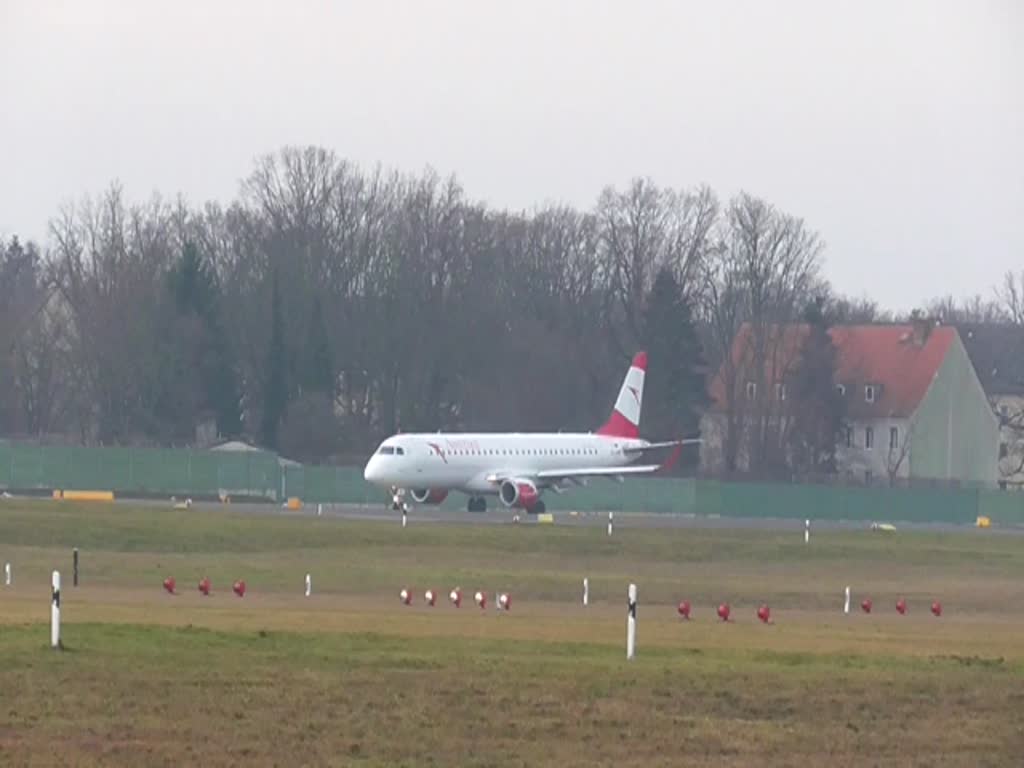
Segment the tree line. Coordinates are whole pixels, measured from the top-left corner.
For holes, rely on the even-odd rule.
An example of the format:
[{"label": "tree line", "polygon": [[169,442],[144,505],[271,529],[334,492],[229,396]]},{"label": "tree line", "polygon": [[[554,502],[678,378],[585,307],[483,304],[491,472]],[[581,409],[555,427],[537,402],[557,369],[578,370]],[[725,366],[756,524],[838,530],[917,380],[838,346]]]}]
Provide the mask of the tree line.
[{"label": "tree line", "polygon": [[[763,328],[806,318],[812,307],[831,322],[869,322],[895,319],[870,300],[843,298],[821,275],[822,240],[802,219],[746,192],[723,200],[707,187],[673,190],[639,178],[622,189],[606,188],[588,211],[554,204],[522,212],[495,209],[472,199],[454,177],[360,168],[321,147],[286,148],[259,159],[229,206],[160,199],[129,206],[117,183],[96,197],[64,207],[53,217],[45,247],[10,236],[0,253],[0,435],[68,439],[91,444],[193,445],[240,437],[305,462],[365,455],[379,439],[397,430],[592,429],[607,415],[627,360],[642,346],[650,355],[643,433],[655,439],[695,433],[707,401],[706,378],[722,363],[741,323]],[[934,307],[949,317],[1022,322],[1021,281],[1010,276],[997,300],[937,300]],[[805,455],[818,455],[816,426],[807,426]]]}]

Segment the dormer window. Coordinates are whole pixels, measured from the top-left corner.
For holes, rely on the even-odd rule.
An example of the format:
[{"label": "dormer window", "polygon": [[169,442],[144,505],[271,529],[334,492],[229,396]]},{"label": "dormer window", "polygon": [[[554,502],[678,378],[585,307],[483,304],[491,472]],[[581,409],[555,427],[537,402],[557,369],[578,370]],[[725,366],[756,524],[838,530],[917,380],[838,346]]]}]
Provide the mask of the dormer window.
[{"label": "dormer window", "polygon": [[757,382],[749,381],[746,384],[746,396],[748,400],[754,400],[756,397],[757,388],[756,383]]},{"label": "dormer window", "polygon": [[866,403],[874,403],[876,398],[876,389],[875,385],[868,384],[864,388],[864,395]]}]

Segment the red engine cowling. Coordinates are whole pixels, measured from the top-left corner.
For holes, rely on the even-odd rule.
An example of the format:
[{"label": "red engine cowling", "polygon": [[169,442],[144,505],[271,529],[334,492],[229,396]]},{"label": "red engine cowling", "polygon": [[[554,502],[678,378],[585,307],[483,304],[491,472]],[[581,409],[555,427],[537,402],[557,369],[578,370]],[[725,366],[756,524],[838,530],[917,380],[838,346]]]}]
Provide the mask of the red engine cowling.
[{"label": "red engine cowling", "polygon": [[422,504],[434,505],[442,503],[446,498],[448,494],[448,490],[444,489],[414,489],[410,491],[412,497],[417,503]]},{"label": "red engine cowling", "polygon": [[524,480],[504,480],[500,487],[500,498],[505,507],[518,507],[529,510],[538,502],[540,494],[535,485],[531,482]]}]

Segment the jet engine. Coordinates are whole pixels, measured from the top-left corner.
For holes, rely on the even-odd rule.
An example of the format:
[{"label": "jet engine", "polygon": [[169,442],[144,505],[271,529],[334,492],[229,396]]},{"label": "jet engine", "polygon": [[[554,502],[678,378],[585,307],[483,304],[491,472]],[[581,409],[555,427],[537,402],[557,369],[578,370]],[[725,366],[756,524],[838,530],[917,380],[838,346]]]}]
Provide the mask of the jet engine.
[{"label": "jet engine", "polygon": [[434,505],[442,503],[448,495],[448,490],[444,489],[412,489],[410,492],[413,499],[420,504]]},{"label": "jet engine", "polygon": [[518,507],[529,510],[537,504],[540,495],[535,485],[528,480],[516,479],[506,479],[501,483],[499,492],[502,503],[507,507]]}]

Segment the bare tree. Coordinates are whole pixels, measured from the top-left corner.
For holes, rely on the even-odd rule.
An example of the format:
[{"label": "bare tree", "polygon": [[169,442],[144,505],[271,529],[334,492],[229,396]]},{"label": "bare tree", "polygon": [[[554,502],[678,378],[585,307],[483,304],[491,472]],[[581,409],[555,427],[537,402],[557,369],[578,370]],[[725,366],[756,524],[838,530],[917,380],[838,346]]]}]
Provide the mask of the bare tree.
[{"label": "bare tree", "polygon": [[916,422],[910,419],[908,428],[904,434],[900,435],[897,426],[897,445],[893,444],[892,437],[890,436],[886,461],[886,468],[890,486],[895,485],[902,467],[909,458],[914,440]]},{"label": "bare tree", "polygon": [[647,179],[635,179],[627,190],[620,192],[607,187],[598,200],[596,215],[599,229],[599,263],[608,280],[607,317],[620,355],[628,357],[641,334],[644,302],[659,269],[669,267],[688,295],[700,287],[700,277],[709,248],[709,238],[718,215],[718,200],[710,190],[703,187],[691,192],[677,192],[660,188]]},{"label": "bare tree", "polygon": [[959,301],[951,295],[934,299],[926,304],[925,311],[926,316],[938,318],[943,324],[951,324],[974,323],[978,324],[1007,322],[1009,318],[1003,306],[997,300],[985,300],[979,294]]},{"label": "bare tree", "polygon": [[99,440],[109,442],[130,439],[135,432],[150,433],[154,403],[163,385],[157,313],[152,310],[159,305],[162,280],[175,250],[170,212],[158,199],[143,207],[125,208],[119,185],[113,185],[98,202],[87,200],[76,208],[68,208],[50,226],[55,245],[53,257],[61,294],[68,308],[73,328],[74,363],[88,379],[90,396],[95,405]]},{"label": "bare tree", "polygon": [[876,301],[865,296],[855,298],[832,294],[830,290],[827,294],[826,313],[834,323],[840,325],[855,325],[879,323],[889,323],[894,321],[894,316],[890,311],[880,308]]},{"label": "bare tree", "polygon": [[1018,325],[1024,325],[1024,271],[1016,275],[1008,271],[1004,276],[1002,286],[996,290],[997,299],[1001,306],[1002,311],[1011,322]]},{"label": "bare tree", "polygon": [[[76,420],[82,436],[107,442],[187,440],[204,400],[191,388],[195,370],[230,357],[249,434],[255,434],[266,389],[272,271],[281,274],[283,357],[293,383],[284,417],[289,446],[309,458],[326,451],[360,450],[393,429],[591,427],[611,406],[607,383],[639,342],[647,297],[658,270],[669,268],[695,308],[710,364],[728,360],[732,342],[743,323],[753,326],[747,371],[730,373],[732,393],[752,370],[786,370],[770,328],[790,322],[821,286],[817,271],[818,240],[801,222],[743,194],[723,212],[709,188],[673,191],[639,179],[623,190],[606,189],[591,211],[549,205],[524,214],[498,210],[469,200],[458,181],[428,170],[415,176],[377,168],[362,170],[319,147],[287,147],[258,160],[234,203],[191,207],[181,199],[128,205],[117,183],[97,197],[66,208],[52,221],[45,277],[53,294],[33,323],[23,324],[25,290],[3,292],[9,273],[0,268],[0,367],[18,374],[10,412],[31,431],[44,431],[60,421]],[[199,343],[206,336],[189,313],[176,310],[166,293],[185,243],[195,243],[220,286],[224,344]],[[312,406],[301,389],[315,325],[320,349],[328,346],[325,400]],[[780,406],[751,402],[757,462],[771,454],[763,436],[785,421]],[[302,445],[310,423],[325,428],[307,456]],[[746,425],[742,396],[729,418]],[[310,306],[320,304],[323,316],[314,322]],[[336,421],[339,440],[328,439],[332,420]],[[22,343],[11,346],[15,327]]]},{"label": "bare tree", "polygon": [[730,201],[708,269],[705,317],[711,322],[710,336],[717,347],[726,402],[722,404],[727,414],[724,451],[727,470],[737,469],[741,440],[753,472],[771,472],[786,442],[785,400],[776,396],[776,385],[783,385],[796,363],[797,353],[787,327],[796,320],[808,295],[819,282],[820,256],[823,246],[818,236],[799,219],[780,212],[766,202],[744,193]]}]

